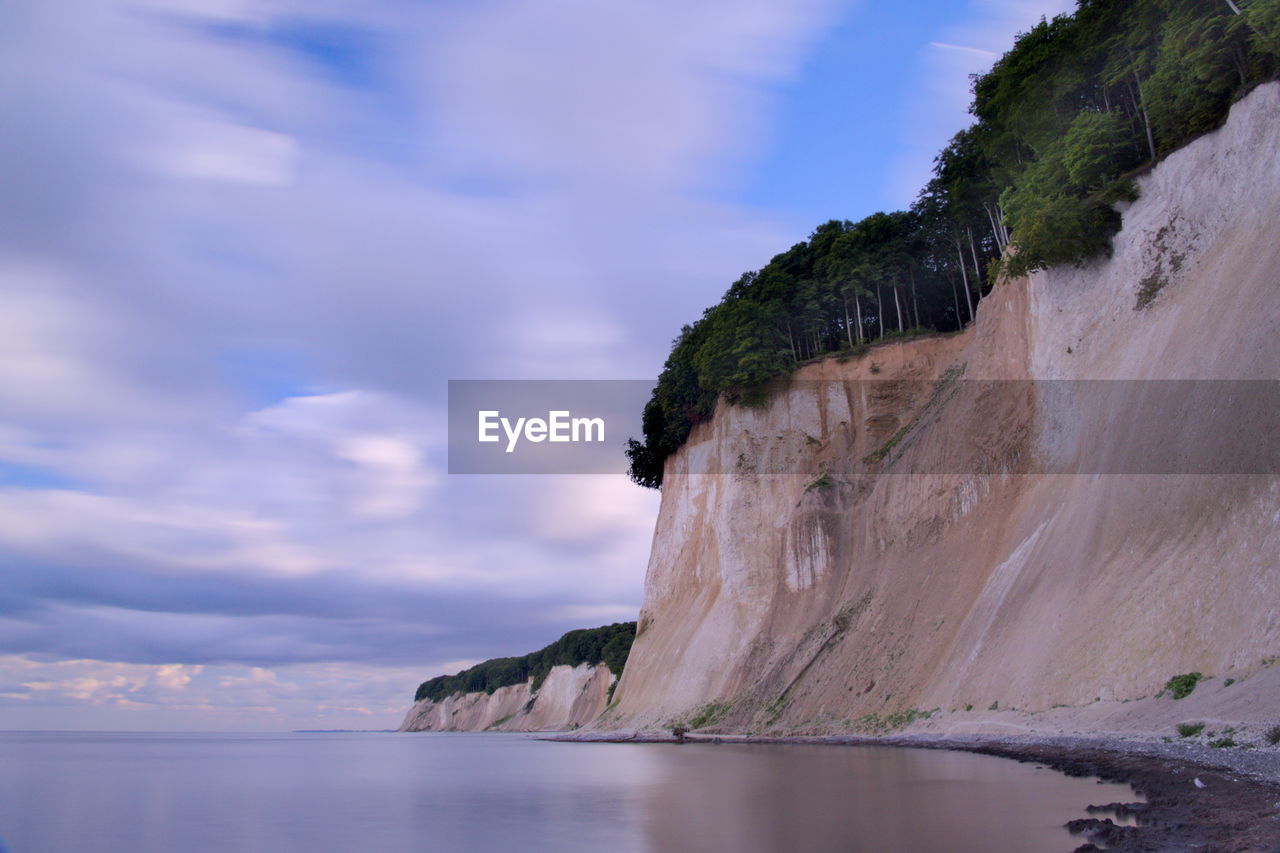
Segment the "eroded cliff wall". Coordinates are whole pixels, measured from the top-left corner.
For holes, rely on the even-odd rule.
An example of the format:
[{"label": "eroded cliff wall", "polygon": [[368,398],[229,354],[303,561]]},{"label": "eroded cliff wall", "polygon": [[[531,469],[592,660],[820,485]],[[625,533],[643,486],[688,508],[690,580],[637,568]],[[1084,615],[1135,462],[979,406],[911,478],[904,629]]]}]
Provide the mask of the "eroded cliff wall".
[{"label": "eroded cliff wall", "polygon": [[[762,409],[723,407],[668,462],[637,638],[612,706],[596,725],[607,728],[667,724],[697,713],[729,729],[842,731],[912,709],[1012,706],[1029,710],[1150,696],[1173,674],[1192,671],[1244,678],[1280,650],[1280,480],[1249,466],[1280,437],[1256,433],[1240,398],[1239,434],[1215,445],[1212,473],[1188,473],[1175,463],[1233,424],[1220,396],[1206,399],[1151,380],[1280,380],[1280,85],[1269,83],[1235,106],[1226,126],[1177,152],[1139,181],[1142,197],[1128,208],[1111,258],[1003,283],[981,304],[977,322],[963,334],[877,346],[861,358],[808,365]],[[1171,454],[1173,474],[1145,456],[1154,445]],[[1140,396],[1142,413],[1125,419],[1126,404]]]},{"label": "eroded cliff wall", "polygon": [[597,717],[605,707],[613,675],[605,664],[582,664],[574,667],[564,665],[553,667],[536,692],[532,691],[532,681],[497,689],[492,693],[459,693],[437,702],[427,699],[415,703],[401,724],[400,731],[538,731],[574,729]]}]

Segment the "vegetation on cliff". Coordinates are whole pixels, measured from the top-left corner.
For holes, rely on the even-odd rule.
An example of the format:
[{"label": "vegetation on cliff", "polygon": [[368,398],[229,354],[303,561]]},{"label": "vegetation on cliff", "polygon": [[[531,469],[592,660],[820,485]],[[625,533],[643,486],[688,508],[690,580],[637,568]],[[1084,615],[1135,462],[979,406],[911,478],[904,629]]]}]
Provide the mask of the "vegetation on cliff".
[{"label": "vegetation on cliff", "polygon": [[440,676],[424,682],[416,690],[415,701],[426,699],[438,701],[456,693],[493,692],[501,687],[524,683],[531,678],[536,692],[552,668],[559,665],[606,664],[614,675],[620,677],[635,636],[636,622],[627,622],[567,632],[555,642],[537,651],[520,657],[498,658],[483,662],[454,675]]},{"label": "vegetation on cliff", "polygon": [[1130,176],[1192,139],[1220,125],[1234,100],[1280,71],[1280,0],[1080,0],[1076,13],[1045,20],[1022,35],[989,72],[973,79],[972,125],[956,135],[935,160],[934,175],[909,211],[874,214],[858,222],[831,220],[759,270],[743,274],[698,321],[681,329],[642,417],[643,441],[629,441],[630,474],[641,486],[660,487],[664,460],[684,443],[694,425],[710,417],[721,394],[730,402],[748,402],[768,380],[789,373],[806,360],[836,351],[856,351],[874,341],[929,330],[954,330],[973,320],[975,303],[997,272],[1019,274],[1060,264],[1079,264],[1108,251],[1121,219],[1113,204],[1136,197]]}]

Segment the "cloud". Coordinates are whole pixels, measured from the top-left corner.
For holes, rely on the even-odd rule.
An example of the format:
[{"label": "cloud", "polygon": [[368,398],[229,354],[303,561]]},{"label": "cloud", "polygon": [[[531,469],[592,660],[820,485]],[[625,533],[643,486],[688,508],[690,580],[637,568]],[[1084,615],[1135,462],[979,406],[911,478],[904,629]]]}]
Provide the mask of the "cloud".
[{"label": "cloud", "polygon": [[0,111],[14,119],[0,141],[0,491],[0,717],[14,725],[100,726],[104,713],[156,726],[365,719],[402,706],[417,680],[488,656],[529,651],[586,622],[617,620],[636,613],[657,498],[616,478],[449,477],[444,474],[444,382],[450,378],[631,378],[655,375],[679,318],[696,315],[739,270],[756,266],[782,243],[786,226],[716,196],[759,152],[776,84],[791,77],[834,10],[827,0],[623,4],[562,0],[498,0],[475,4],[277,0],[86,1],[67,4],[19,3],[0,11],[0,69],[23,84],[0,91]]},{"label": "cloud", "polygon": [[45,728],[64,728],[86,719],[87,711],[102,728],[119,730],[172,729],[198,722],[209,730],[279,730],[303,719],[315,728],[393,728],[398,725],[419,678],[414,668],[340,664],[312,664],[283,667],[273,670],[235,665],[207,667],[178,664],[144,665],[85,659],[42,661],[23,656],[0,656],[0,712],[0,725],[8,726],[38,718]]},{"label": "cloud", "polygon": [[951,44],[943,42],[934,41],[929,44],[930,47],[967,53],[991,62],[998,58],[1000,54],[994,51],[962,45]]},{"label": "cloud", "polygon": [[515,180],[565,182],[588,194],[642,191],[699,184],[722,168],[716,163],[751,134],[761,93],[753,84],[788,75],[818,16],[829,15],[829,3],[780,4],[763,0],[734,4],[664,0],[642,4],[580,0],[494,3],[489,14],[442,15],[440,49],[422,65],[431,112],[440,116],[437,153],[449,167],[511,177]]},{"label": "cloud", "polygon": [[178,178],[276,186],[287,186],[295,181],[299,148],[297,141],[286,135],[230,122],[215,116],[194,116],[184,125],[174,127],[175,138],[163,146],[138,152],[141,163]]}]

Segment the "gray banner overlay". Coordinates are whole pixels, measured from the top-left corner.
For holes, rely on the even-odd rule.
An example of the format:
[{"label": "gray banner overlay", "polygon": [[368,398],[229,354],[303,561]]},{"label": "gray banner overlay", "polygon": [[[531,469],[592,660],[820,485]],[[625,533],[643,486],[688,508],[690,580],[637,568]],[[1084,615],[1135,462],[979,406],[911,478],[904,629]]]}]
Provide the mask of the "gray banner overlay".
[{"label": "gray banner overlay", "polygon": [[629,466],[624,452],[628,438],[641,438],[641,414],[654,386],[653,380],[450,380],[448,384],[448,469],[450,474],[624,474]]},{"label": "gray banner overlay", "polygon": [[[731,407],[732,428],[717,443],[689,442],[677,473],[814,476],[815,465],[849,475],[912,474],[1280,474],[1280,380],[971,380],[953,376],[937,381],[870,380],[848,381],[793,381],[779,385],[770,397],[786,393],[786,406]],[[449,382],[449,472],[453,474],[586,474],[626,472],[626,439],[641,438],[641,414],[654,386],[650,380],[454,380]]]}]

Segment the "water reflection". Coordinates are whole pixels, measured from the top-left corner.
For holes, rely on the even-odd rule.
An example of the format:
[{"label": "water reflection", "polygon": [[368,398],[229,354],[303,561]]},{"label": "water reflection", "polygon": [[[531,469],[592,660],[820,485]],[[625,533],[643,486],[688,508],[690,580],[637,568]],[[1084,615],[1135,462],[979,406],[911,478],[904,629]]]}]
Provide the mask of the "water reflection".
[{"label": "water reflection", "polygon": [[111,853],[225,853],[229,851],[373,851],[599,851],[647,853],[791,851],[875,851],[879,853],[960,853],[1006,849],[1027,853],[1061,853],[1080,844],[1061,827],[1067,820],[1085,816],[1086,805],[1134,800],[1131,790],[992,757],[935,751],[817,746],[581,744],[551,743],[519,735],[379,734],[283,735],[2,734],[0,738],[0,833],[14,853],[47,850]]},{"label": "water reflection", "polygon": [[1002,759],[962,753],[865,747],[793,746],[670,747],[664,759],[667,781],[647,804],[645,827],[649,850],[714,851],[947,851],[951,853],[989,851],[997,841],[1000,848],[1026,852],[1070,850],[1076,845],[1062,827],[1067,819],[1083,816],[1086,805],[1134,798],[1127,786],[1106,786]]}]

